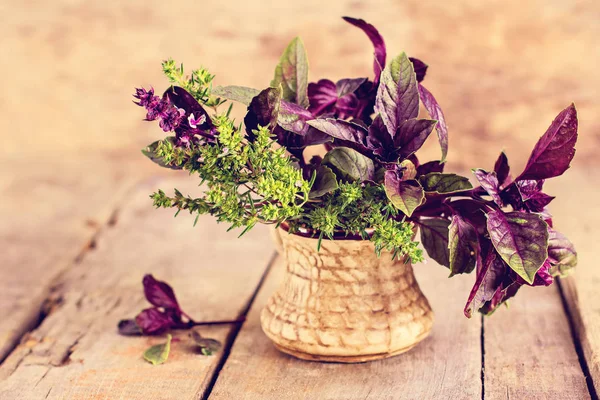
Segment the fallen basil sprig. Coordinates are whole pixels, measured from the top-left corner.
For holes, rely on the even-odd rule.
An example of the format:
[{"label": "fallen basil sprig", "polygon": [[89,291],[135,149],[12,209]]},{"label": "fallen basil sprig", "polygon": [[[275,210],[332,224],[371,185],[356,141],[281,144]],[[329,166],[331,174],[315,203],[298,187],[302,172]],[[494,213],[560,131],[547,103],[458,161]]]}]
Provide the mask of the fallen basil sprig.
[{"label": "fallen basil sprig", "polygon": [[148,274],[143,277],[143,285],[145,298],[154,306],[143,310],[133,319],[127,319],[121,320],[118,324],[118,330],[120,334],[128,336],[149,335],[157,335],[162,334],[172,329],[189,329],[196,326],[232,324],[241,323],[245,321],[244,317],[234,320],[210,321],[195,321],[181,309],[171,286],[165,282],[156,280],[152,275]]}]

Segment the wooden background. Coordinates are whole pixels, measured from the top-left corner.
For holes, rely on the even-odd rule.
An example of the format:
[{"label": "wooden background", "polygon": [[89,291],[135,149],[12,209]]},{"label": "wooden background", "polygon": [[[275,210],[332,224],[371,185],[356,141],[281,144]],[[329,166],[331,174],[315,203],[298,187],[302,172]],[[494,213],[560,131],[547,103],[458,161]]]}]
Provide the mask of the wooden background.
[{"label": "wooden background", "polygon": [[[0,3],[0,37],[2,89],[0,97],[0,250],[0,398],[96,398],[157,399],[206,397],[211,391],[215,398],[440,398],[583,398],[595,395],[594,385],[600,384],[600,278],[597,256],[600,133],[598,89],[600,85],[600,2],[547,0],[375,1],[141,1],[25,0]],[[506,150],[514,170],[522,168],[535,142],[559,111],[574,101],[580,114],[580,137],[573,166],[564,176],[546,184],[551,194],[559,196],[552,205],[556,226],[573,240],[579,250],[580,265],[574,277],[551,289],[523,291],[510,308],[485,321],[464,319],[460,314],[473,277],[445,281],[446,272],[432,262],[416,267],[418,276],[438,315],[434,336],[405,358],[347,368],[296,362],[275,352],[260,332],[256,316],[276,282],[278,271],[265,228],[238,242],[207,218],[194,230],[188,217],[173,220],[170,212],[153,211],[147,195],[158,187],[195,189],[195,183],[176,173],[160,170],[142,156],[138,150],[163,134],[155,124],[142,123],[143,111],[130,103],[134,87],[152,85],[161,90],[168,85],[161,75],[160,60],[170,56],[190,67],[205,65],[217,75],[216,83],[266,87],[282,49],[296,34],[302,37],[308,50],[312,79],[371,76],[372,46],[360,31],[341,21],[342,14],[363,18],[375,25],[385,37],[390,57],[403,50],[431,65],[425,83],[443,106],[450,129],[449,170],[465,171],[473,167],[490,168],[501,149]],[[118,319],[133,315],[144,306],[139,282],[146,271],[172,282],[189,313],[201,319],[230,318],[249,312],[249,320],[242,328],[230,326],[206,330],[233,347],[215,358],[201,358],[176,350],[168,364],[154,369],[138,357],[153,339],[125,339],[116,335],[114,327]],[[421,153],[424,158],[439,156],[432,140]]]}]

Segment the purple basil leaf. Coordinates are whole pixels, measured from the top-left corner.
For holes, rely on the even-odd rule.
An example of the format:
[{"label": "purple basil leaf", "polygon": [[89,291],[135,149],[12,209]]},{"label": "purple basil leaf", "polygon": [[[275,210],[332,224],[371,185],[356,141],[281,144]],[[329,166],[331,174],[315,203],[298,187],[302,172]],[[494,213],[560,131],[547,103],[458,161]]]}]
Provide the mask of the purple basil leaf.
[{"label": "purple basil leaf", "polygon": [[165,282],[157,280],[150,274],[144,275],[143,281],[144,293],[146,298],[152,305],[166,309],[171,309],[176,311],[180,316],[182,313],[178,303],[173,290],[170,285]]},{"label": "purple basil leaf", "polygon": [[118,322],[118,328],[119,334],[127,336],[138,336],[144,334],[140,328],[136,323],[134,319],[125,319]]},{"label": "purple basil leaf", "polygon": [[510,173],[510,169],[507,157],[505,153],[501,152],[496,162],[495,161],[494,172],[495,172],[500,186],[506,184]]},{"label": "purple basil leaf", "polygon": [[368,157],[372,157],[372,150],[367,147],[366,140],[367,130],[362,126],[348,121],[332,119],[315,119],[317,120],[308,121],[307,124],[317,131],[322,132],[335,140],[334,142],[335,146],[342,146],[350,148]]},{"label": "purple basil leaf", "polygon": [[317,145],[327,143],[332,141],[332,138],[328,135],[313,128],[307,125],[306,133],[302,136],[293,132],[288,131],[278,126],[274,131],[278,143],[286,148],[291,153],[297,157],[300,158],[302,154],[302,150],[308,146]]},{"label": "purple basil leaf", "polygon": [[448,237],[450,221],[444,218],[424,218],[419,221],[419,225],[421,242],[427,253],[433,260],[444,266],[449,267],[449,258]]},{"label": "purple basil leaf", "polygon": [[394,137],[394,141],[395,147],[399,148],[399,155],[404,158],[405,158],[419,150],[422,146],[433,130],[437,122],[436,120],[418,119],[411,119],[402,122],[398,128]]},{"label": "purple basil leaf", "polygon": [[471,318],[474,311],[479,309],[487,302],[492,300],[498,288],[500,287],[506,273],[507,265],[496,253],[492,248],[484,255],[477,258],[478,265],[476,279],[475,283],[471,291],[464,309],[464,313],[466,317]]},{"label": "purple basil leaf", "polygon": [[428,174],[433,172],[437,172],[439,173],[443,172],[445,164],[439,161],[431,161],[424,164],[419,165],[417,168],[417,176],[420,176]]},{"label": "purple basil leaf", "polygon": [[545,208],[554,198],[542,192],[544,180],[522,180],[513,182],[504,189],[501,194],[505,202],[510,204],[515,210],[523,210],[533,212],[543,212]]},{"label": "purple basil leaf", "polygon": [[266,127],[270,130],[273,130],[277,124],[281,99],[282,91],[280,87],[276,88],[268,88],[262,91],[252,99],[248,107],[248,111],[244,119],[244,123],[247,134],[249,138],[254,138],[254,130],[257,130],[259,126]]},{"label": "purple basil leaf", "polygon": [[[522,191],[522,197],[527,210],[534,212],[543,212],[548,204],[556,198],[540,191],[536,191],[524,197]],[[518,181],[521,183],[526,181]]]},{"label": "purple basil leaf", "polygon": [[418,84],[419,97],[431,118],[438,121],[436,128],[438,138],[442,152],[441,162],[445,162],[448,151],[448,130],[443,112],[437,101],[431,93],[422,84]]},{"label": "purple basil leaf", "polygon": [[241,103],[248,106],[253,98],[257,96],[260,92],[259,90],[252,88],[240,86],[217,86],[212,89],[211,94],[212,95]]},{"label": "purple basil leaf", "polygon": [[339,120],[329,118],[325,119],[317,119],[306,122],[307,124],[323,132],[336,139],[363,145],[366,143],[367,130],[361,126],[344,120]]},{"label": "purple basil leaf", "polygon": [[474,226],[481,237],[487,233],[487,217],[486,219],[487,206],[478,201],[471,199],[459,199],[446,204],[456,213],[460,215]]},{"label": "purple basil leaf", "polygon": [[336,86],[331,80],[326,79],[322,79],[315,83],[309,83],[308,88],[308,96],[310,105],[308,110],[315,115],[321,115],[325,113],[334,113],[336,103],[338,99],[338,94]]},{"label": "purple basil leaf", "polygon": [[472,185],[467,178],[451,173],[440,173],[434,172],[419,177],[419,181],[426,192],[445,193],[449,193],[472,189]]},{"label": "purple basil leaf", "polygon": [[382,70],[386,64],[386,49],[383,37],[382,37],[374,26],[361,19],[357,19],[349,17],[342,17],[345,21],[361,29],[366,34],[373,44],[375,57],[373,65],[374,71],[374,82],[376,83],[379,81]]},{"label": "purple basil leaf", "polygon": [[474,169],[473,172],[476,178],[479,183],[492,198],[495,203],[501,207],[504,205],[502,200],[500,196],[500,192],[499,188],[500,184],[496,172],[488,172],[482,169]]},{"label": "purple basil leaf", "polygon": [[573,244],[568,240],[566,236],[561,233],[550,228],[549,231],[549,239],[548,254],[552,267],[550,270],[550,274],[554,276],[566,276],[577,264],[577,253]]},{"label": "purple basil leaf", "polygon": [[143,333],[147,335],[154,335],[163,333],[168,330],[175,324],[168,314],[162,312],[157,308],[152,307],[144,310],[136,316],[135,321]]},{"label": "purple basil leaf", "polygon": [[409,57],[409,60],[413,63],[413,67],[416,75],[417,81],[417,82],[421,82],[424,78],[427,70],[429,66],[419,59],[411,57]]},{"label": "purple basil leaf", "polygon": [[373,153],[385,162],[396,162],[399,157],[393,142],[393,138],[389,133],[382,119],[381,115],[377,115],[368,129],[367,146]]},{"label": "purple basil leaf", "polygon": [[480,252],[479,247],[478,235],[476,229],[460,215],[457,214],[452,216],[451,223],[449,227],[448,239],[449,253],[449,260],[450,276],[457,274],[470,273],[475,267],[477,256]]},{"label": "purple basil leaf", "polygon": [[568,169],[575,153],[574,147],[577,140],[577,133],[578,125],[577,114],[574,103],[560,113],[554,120],[546,132],[539,140],[535,146],[524,170],[516,180],[536,180],[545,179],[561,175]]},{"label": "purple basil leaf", "polygon": [[390,64],[386,66],[381,75],[381,81],[378,88],[374,112],[380,114],[389,133],[395,133],[402,122],[417,117],[419,109],[419,91],[417,87],[416,76],[413,69],[413,65],[404,52],[394,59]]},{"label": "purple basil leaf", "polygon": [[372,160],[352,149],[344,147],[337,147],[328,152],[323,159],[322,164],[330,168],[334,172],[336,176],[345,181],[356,181],[361,182],[374,179],[375,173],[374,165]]},{"label": "purple basil leaf", "polygon": [[338,99],[335,106],[335,115],[342,119],[346,119],[351,118],[360,117],[363,110],[363,105],[354,93],[350,93]]},{"label": "purple basil leaf", "polygon": [[338,81],[335,86],[336,88],[337,96],[341,98],[349,94],[352,94],[368,79],[364,78],[346,78]]},{"label": "purple basil leaf", "polygon": [[385,172],[384,181],[384,185],[386,194],[391,203],[398,209],[403,212],[406,216],[410,217],[413,213],[425,200],[425,194],[420,184],[415,180],[411,180],[403,181],[396,171],[390,170]]},{"label": "purple basil leaf", "polygon": [[328,193],[335,191],[339,187],[337,180],[336,175],[329,166],[321,165],[316,169],[316,177],[313,185],[309,194],[309,198],[314,199],[322,196]]},{"label": "purple basil leaf", "polygon": [[533,282],[532,286],[550,286],[553,282],[553,276],[549,273],[552,267],[551,263],[549,259],[547,259],[542,266],[537,272]]},{"label": "purple basil leaf", "polygon": [[295,104],[282,100],[280,104],[278,123],[283,129],[303,136],[307,134],[311,128],[306,122],[314,119],[313,113]]},{"label": "purple basil leaf", "polygon": [[515,211],[507,213],[498,210],[488,213],[487,228],[490,238],[497,252],[510,267],[514,271],[528,283],[532,284],[538,270],[544,263],[548,255],[548,226],[539,215]]},{"label": "purple basil leaf", "polygon": [[515,296],[517,292],[522,286],[520,283],[512,281],[509,279],[505,278],[501,285],[497,288],[493,295],[491,300],[485,303],[483,307],[481,307],[479,311],[485,315],[491,315],[500,305],[504,303],[509,299]]},{"label": "purple basil leaf", "polygon": [[281,85],[283,91],[282,94],[283,99],[296,104],[302,107],[308,107],[309,104],[307,91],[308,83],[308,64],[306,51],[300,38],[296,37],[289,44],[282,55],[275,71],[274,77],[270,85],[272,87],[278,87]]}]

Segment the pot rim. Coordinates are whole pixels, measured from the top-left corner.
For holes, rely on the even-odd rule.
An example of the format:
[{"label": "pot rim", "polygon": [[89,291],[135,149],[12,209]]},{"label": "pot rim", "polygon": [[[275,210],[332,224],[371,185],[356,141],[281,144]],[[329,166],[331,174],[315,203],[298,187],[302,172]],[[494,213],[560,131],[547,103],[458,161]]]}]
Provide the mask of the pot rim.
[{"label": "pot rim", "polygon": [[[284,231],[289,234],[309,239],[319,240],[319,236],[314,234],[309,230],[305,228],[300,228],[299,232],[294,233],[290,233],[288,224],[286,222],[282,222],[278,228]],[[369,239],[365,239],[358,234],[347,235],[341,232],[339,234],[344,236],[336,236],[334,233],[334,237],[335,238],[331,239],[325,236],[321,238],[322,240],[333,241],[369,241]],[[367,232],[370,236],[375,230],[371,228]]]}]

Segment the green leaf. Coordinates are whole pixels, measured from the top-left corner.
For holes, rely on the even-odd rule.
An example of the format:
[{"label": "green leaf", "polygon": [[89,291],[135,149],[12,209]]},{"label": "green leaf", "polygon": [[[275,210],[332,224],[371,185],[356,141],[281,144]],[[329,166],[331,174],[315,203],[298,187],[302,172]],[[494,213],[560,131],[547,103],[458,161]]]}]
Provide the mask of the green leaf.
[{"label": "green leaf", "polygon": [[270,86],[275,87],[282,86],[283,90],[283,98],[288,101],[295,103],[303,107],[308,107],[309,104],[307,92],[308,84],[308,64],[306,51],[300,38],[296,37],[291,42],[285,50],[275,71],[275,74]]},{"label": "green leaf", "polygon": [[316,174],[316,178],[314,183],[311,189],[309,196],[312,199],[320,197],[335,190],[339,187],[335,173],[333,172],[331,168],[322,165],[317,169]]},{"label": "green leaf", "polygon": [[384,182],[384,186],[387,197],[393,205],[409,217],[413,214],[414,210],[422,204],[425,198],[425,196],[422,186],[415,180],[402,181],[398,176],[396,172],[390,170],[385,173]]},{"label": "green leaf", "polygon": [[448,242],[450,220],[442,218],[427,218],[419,220],[419,225],[421,242],[430,257],[442,265],[449,267],[449,249]]},{"label": "green leaf", "polygon": [[344,147],[337,147],[328,152],[325,156],[322,163],[330,168],[340,179],[348,181],[357,181],[361,182],[367,180],[372,180],[374,177],[374,165],[372,160],[352,149]]},{"label": "green leaf", "polygon": [[451,272],[450,276],[460,273],[468,273],[472,272],[476,265],[477,255],[479,251],[478,237],[476,229],[467,221],[459,215],[453,215],[451,223],[449,227],[448,234],[449,260],[449,267]]},{"label": "green leaf", "polygon": [[549,239],[548,226],[541,216],[536,214],[520,212],[512,212],[506,213],[499,210],[487,213],[487,230],[495,249],[505,262],[520,276],[527,282],[532,284],[538,270],[544,263],[548,256],[548,243]]},{"label": "green leaf", "polygon": [[222,348],[222,343],[214,339],[202,337],[197,331],[191,331],[190,335],[193,340],[198,347],[203,355],[208,356],[212,355],[218,351]]},{"label": "green leaf", "polygon": [[252,99],[257,96],[260,92],[259,90],[252,88],[240,86],[218,86],[213,88],[210,95],[221,97],[241,103],[247,105],[249,105]]},{"label": "green leaf", "polygon": [[449,193],[472,189],[472,185],[467,178],[451,173],[443,173],[433,172],[420,177],[419,180],[421,184],[426,192]]},{"label": "green leaf", "polygon": [[413,64],[409,59],[405,53],[402,53],[391,61],[391,62],[383,71],[381,75],[381,81],[379,86],[375,103],[374,112],[380,114],[386,127],[391,134],[394,134],[402,122],[417,117],[419,109],[419,94]]},{"label": "green leaf", "polygon": [[152,346],[146,350],[143,356],[145,360],[153,364],[154,365],[158,365],[164,363],[168,359],[172,337],[169,333],[167,336],[167,342],[165,343]]}]

